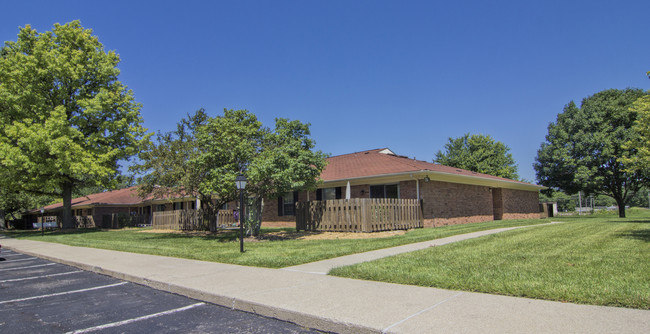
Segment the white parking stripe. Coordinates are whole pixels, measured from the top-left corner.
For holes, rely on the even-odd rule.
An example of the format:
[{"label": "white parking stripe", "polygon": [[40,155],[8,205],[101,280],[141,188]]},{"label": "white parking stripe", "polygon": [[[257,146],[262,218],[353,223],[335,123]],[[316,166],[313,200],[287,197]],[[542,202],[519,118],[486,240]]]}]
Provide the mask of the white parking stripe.
[{"label": "white parking stripe", "polygon": [[6,271],[24,269],[33,268],[47,266],[55,265],[57,263],[49,263],[45,264],[37,265],[20,267],[12,268],[0,269],[0,271]]},{"label": "white parking stripe", "polygon": [[3,283],[21,281],[28,280],[45,278],[66,275],[84,272],[80,270],[78,271],[66,272],[62,273],[52,274],[39,276],[31,277],[19,278],[15,279],[1,280],[0,283]]},{"label": "white parking stripe", "polygon": [[184,307],[175,309],[157,313],[149,315],[117,322],[102,325],[88,328],[69,332],[66,334],[75,334],[86,333],[90,332],[119,326],[124,325],[143,320],[145,320],[161,316],[175,313],[191,309],[198,306],[205,305],[205,303],[201,302]]},{"label": "white parking stripe", "polygon": [[39,258],[32,257],[31,258],[23,259],[10,260],[2,261],[2,263],[13,262],[17,262],[28,261],[37,259]]},{"label": "white parking stripe", "polygon": [[107,288],[128,284],[128,282],[120,282],[120,283],[102,286],[84,289],[70,291],[51,294],[31,297],[24,298],[4,301],[0,301],[0,304],[4,304],[8,303],[24,301],[30,300],[50,297],[70,294],[90,291]]},{"label": "white parking stripe", "polygon": [[4,252],[1,252],[0,255],[0,257],[4,257],[19,256],[23,255],[23,256],[26,254],[14,253],[10,253],[8,254]]}]

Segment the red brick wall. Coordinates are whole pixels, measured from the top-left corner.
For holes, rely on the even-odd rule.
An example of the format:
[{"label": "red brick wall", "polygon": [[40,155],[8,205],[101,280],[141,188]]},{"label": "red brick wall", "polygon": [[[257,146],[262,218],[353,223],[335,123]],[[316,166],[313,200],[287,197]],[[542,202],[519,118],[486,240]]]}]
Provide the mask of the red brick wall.
[{"label": "red brick wall", "polygon": [[506,189],[502,189],[503,207],[503,219],[527,219],[540,218],[541,216],[539,206],[539,197],[538,192],[533,191],[529,191]]},{"label": "red brick wall", "polygon": [[493,220],[493,205],[491,192],[488,187],[433,181],[428,182],[420,182],[420,193],[422,198],[424,219],[424,227],[430,227],[467,223],[480,222]]},{"label": "red brick wall", "polygon": [[411,180],[413,181],[401,181],[399,184],[399,194],[400,199],[417,199],[417,184],[415,180]]},{"label": "red brick wall", "polygon": [[[368,185],[357,185],[349,187],[351,188],[351,198],[370,198],[370,190],[369,192],[370,186]],[[346,187],[342,187],[342,198],[345,198],[346,194],[345,195]],[[314,194],[314,198],[315,200],[315,196]]]}]

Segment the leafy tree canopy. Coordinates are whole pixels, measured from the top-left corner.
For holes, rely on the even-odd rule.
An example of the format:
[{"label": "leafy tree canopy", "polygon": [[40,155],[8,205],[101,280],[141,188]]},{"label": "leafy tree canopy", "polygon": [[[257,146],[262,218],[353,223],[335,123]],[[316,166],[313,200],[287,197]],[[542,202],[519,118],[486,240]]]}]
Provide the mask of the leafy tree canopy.
[{"label": "leafy tree canopy", "polygon": [[508,146],[500,142],[496,141],[489,135],[471,135],[468,133],[461,137],[455,138],[448,138],[449,142],[445,146],[445,151],[438,151],[433,161],[436,163],[444,165],[510,179],[518,179],[517,167]]},{"label": "leafy tree canopy", "polygon": [[619,207],[619,217],[625,217],[625,206],[629,200],[640,188],[649,175],[644,171],[629,171],[622,158],[637,155],[634,149],[626,148],[624,144],[635,139],[637,135],[631,128],[637,116],[637,112],[630,108],[637,99],[648,93],[639,89],[628,89],[624,90],[610,89],[595,94],[584,99],[579,107],[572,101],[564,107],[563,113],[558,114],[556,121],[548,126],[548,134],[538,153],[534,166],[538,180],[542,185],[571,194],[583,191],[587,194],[600,194],[612,197]]},{"label": "leafy tree canopy", "polygon": [[250,233],[256,234],[259,229],[264,198],[273,198],[294,190],[316,188],[320,174],[325,165],[325,154],[319,151],[313,151],[314,143],[310,136],[309,125],[296,120],[277,118],[274,129],[264,127],[255,115],[245,110],[224,110],[223,116],[209,117],[202,108],[193,115],[189,115],[178,124],[176,131],[157,135],[157,142],[149,146],[140,156],[142,163],[133,167],[135,171],[145,175],[142,179],[142,196],[151,193],[162,195],[172,192],[199,196],[203,205],[208,207],[212,210],[236,199],[235,179],[239,173],[244,173],[248,180],[246,191],[257,199],[258,208],[252,208],[259,214],[254,217]]},{"label": "leafy tree canopy", "polygon": [[52,198],[47,196],[41,196],[23,192],[12,192],[5,188],[0,188],[0,230],[7,227],[6,220],[13,220],[21,218],[23,213],[29,210],[47,205],[52,202]]},{"label": "leafy tree canopy", "polygon": [[627,166],[630,172],[641,172],[650,170],[650,94],[642,96],[634,102],[631,108],[631,112],[636,113],[637,117],[631,129],[636,133],[636,136],[632,136],[630,140],[623,147],[636,154],[629,154],[621,157],[621,161]]},{"label": "leafy tree canopy", "polygon": [[139,183],[139,190],[141,198],[150,195],[161,198],[166,198],[170,195],[185,193],[198,197],[208,205],[210,205],[211,192],[201,193],[199,186],[205,177],[206,171],[201,169],[195,162],[200,154],[196,136],[199,127],[207,123],[208,116],[203,108],[180,120],[175,130],[170,132],[157,134],[155,142],[149,142],[139,154],[139,163],[132,165],[130,170],[141,176]]},{"label": "leafy tree canopy", "polygon": [[12,182],[0,182],[0,186],[11,193],[24,192],[64,197],[63,226],[67,228],[72,227],[71,196],[75,188],[90,186],[111,187],[118,173],[118,162],[135,154],[147,139],[146,130],[141,126],[140,105],[134,101],[133,93],[117,80],[119,57],[114,51],[105,51],[102,45],[89,29],[84,29],[78,20],[63,25],[55,24],[51,32],[38,33],[28,25],[19,30],[17,41],[6,42],[0,53],[0,167],[6,170]]}]

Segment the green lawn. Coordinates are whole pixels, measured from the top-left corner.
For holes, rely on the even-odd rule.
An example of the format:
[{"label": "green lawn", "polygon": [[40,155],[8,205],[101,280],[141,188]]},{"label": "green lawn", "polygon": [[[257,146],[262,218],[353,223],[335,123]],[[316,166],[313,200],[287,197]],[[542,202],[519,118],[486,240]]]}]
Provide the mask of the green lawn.
[{"label": "green lawn", "polygon": [[650,212],[632,209],[625,220],[611,215],[598,214],[589,217],[555,218],[554,221],[565,221],[560,224],[511,231],[392,257],[357,265],[334,269],[330,274],[345,277],[433,287],[590,304],[650,309]]},{"label": "green lawn", "polygon": [[[377,239],[335,240],[282,240],[245,243],[246,253],[239,253],[239,243],[235,233],[203,236],[192,236],[177,234],[143,233],[138,229],[104,231],[91,229],[85,230],[81,229],[68,232],[48,232],[42,237],[39,231],[3,232],[11,237],[59,243],[75,246],[91,247],[139,253],[159,255],[252,266],[277,268],[301,264],[362,252],[483,230],[505,227],[530,225],[549,222],[545,220],[515,220],[511,221],[499,221],[414,230],[403,235]],[[262,229],[267,232],[273,229]]]}]

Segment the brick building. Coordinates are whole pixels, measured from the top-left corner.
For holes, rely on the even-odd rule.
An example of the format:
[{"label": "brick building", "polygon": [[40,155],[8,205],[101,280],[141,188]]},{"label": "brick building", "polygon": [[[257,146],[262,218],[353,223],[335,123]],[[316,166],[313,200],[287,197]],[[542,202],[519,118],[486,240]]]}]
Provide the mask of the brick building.
[{"label": "brick building", "polygon": [[527,183],[412,159],[398,155],[388,149],[377,149],[331,157],[321,176],[323,182],[317,191],[306,191],[294,192],[280,198],[266,201],[262,221],[289,225],[295,222],[294,209],[296,201],[337,199],[346,198],[347,185],[350,184],[350,198],[397,198],[421,200],[424,217],[424,226],[428,227],[505,219],[540,218],[538,191],[545,187]]},{"label": "brick building", "polygon": [[[127,188],[92,194],[72,199],[72,214],[78,226],[89,227],[111,227],[111,224],[105,221],[108,219],[112,220],[111,216],[116,215],[120,215],[141,216],[145,224],[150,222],[151,214],[155,212],[168,211],[186,209],[195,209],[196,202],[193,197],[185,196],[180,196],[165,198],[155,198],[151,197],[143,198],[139,197],[137,186]],[[50,205],[44,207],[44,216],[50,218],[50,220],[55,221],[57,216],[61,215],[63,205],[61,202]],[[35,209],[26,215],[29,224],[39,221],[40,213],[40,209]]]},{"label": "brick building", "polygon": [[[295,226],[295,203],[301,201],[338,199],[346,198],[347,185],[350,184],[350,198],[390,198],[417,199],[421,201],[425,227],[429,227],[505,219],[540,218],[538,191],[544,187],[527,183],[412,159],[398,155],[388,149],[377,149],[331,157],[321,175],[322,183],[316,191],[295,191],[277,199],[265,199],[262,216],[263,226]],[[155,212],[196,208],[196,200],[191,197],[156,199],[150,198],[142,199],[138,197],[136,187],[100,193],[77,198],[72,201],[73,216],[92,217],[93,226],[102,226],[101,222],[104,216],[112,214],[149,215]],[[46,214],[56,215],[61,211],[62,203],[45,206]],[[227,204],[227,209],[236,209],[237,202]],[[38,216],[38,210],[33,210],[33,218]]]}]

